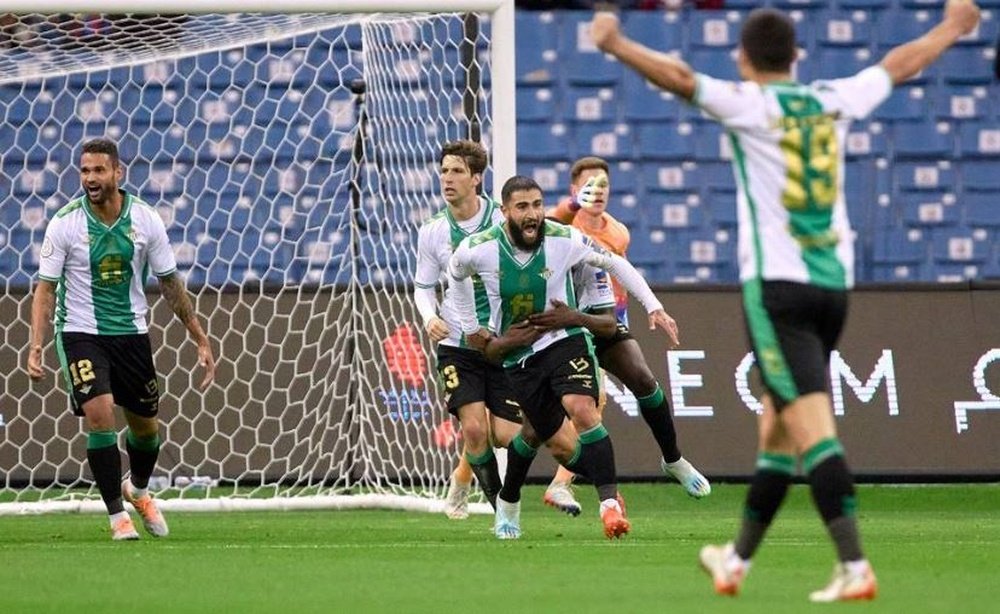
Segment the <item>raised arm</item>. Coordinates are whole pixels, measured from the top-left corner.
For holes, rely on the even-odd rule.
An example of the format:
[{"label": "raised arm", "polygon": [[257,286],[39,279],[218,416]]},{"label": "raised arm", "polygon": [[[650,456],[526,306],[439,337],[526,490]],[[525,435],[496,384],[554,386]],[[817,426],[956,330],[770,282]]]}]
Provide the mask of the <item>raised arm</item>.
[{"label": "raised arm", "polygon": [[887,71],[894,85],[904,82],[925,69],[962,36],[974,30],[979,21],[979,8],[970,0],[948,0],[942,21],[921,37],[893,48],[882,60],[881,65]]},{"label": "raised arm", "polygon": [[55,283],[41,278],[36,285],[33,295],[31,313],[31,328],[29,338],[30,346],[27,361],[27,370],[30,378],[34,380],[40,380],[45,374],[43,366],[42,355],[45,342],[52,317],[55,303]]},{"label": "raised arm", "polygon": [[184,324],[188,331],[190,337],[197,345],[199,363],[204,369],[205,373],[199,388],[204,389],[214,380],[215,366],[214,357],[209,340],[203,329],[188,295],[187,291],[182,280],[178,274],[175,272],[159,278],[161,292],[175,314]]},{"label": "raised arm", "polygon": [[591,37],[599,49],[612,55],[621,62],[627,65],[657,86],[687,100],[693,99],[696,86],[695,73],[686,63],[670,55],[653,50],[627,37],[621,30],[619,19],[614,13],[602,11],[595,14],[591,27]]},{"label": "raised arm", "polygon": [[615,254],[601,251],[593,251],[586,257],[586,262],[590,265],[605,269],[620,281],[627,291],[638,299],[648,313],[650,331],[658,327],[667,333],[673,346],[679,345],[678,327],[674,319],[665,312],[662,305],[639,272],[625,259]]}]

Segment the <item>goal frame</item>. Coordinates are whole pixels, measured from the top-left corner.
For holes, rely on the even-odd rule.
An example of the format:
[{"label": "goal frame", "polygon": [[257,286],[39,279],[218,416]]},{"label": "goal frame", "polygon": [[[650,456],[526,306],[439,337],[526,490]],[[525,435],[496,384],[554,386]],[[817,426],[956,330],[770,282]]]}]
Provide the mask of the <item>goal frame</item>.
[{"label": "goal frame", "polygon": [[[492,104],[492,133],[503,137],[490,139],[490,155],[494,178],[492,192],[498,199],[503,179],[516,173],[516,146],[514,0],[288,0],[276,11],[274,1],[251,0],[10,0],[3,9],[9,13],[147,13],[180,14],[241,13],[287,14],[302,13],[454,13],[471,12],[490,15],[492,30],[490,52],[493,99],[504,103]],[[444,500],[393,494],[358,494],[255,498],[228,497],[160,499],[160,508],[169,511],[239,511],[384,508],[438,513],[443,510]],[[97,513],[105,511],[100,499],[75,499],[0,503],[0,515],[56,513]],[[469,512],[485,514],[492,511],[488,503],[471,503]]]}]

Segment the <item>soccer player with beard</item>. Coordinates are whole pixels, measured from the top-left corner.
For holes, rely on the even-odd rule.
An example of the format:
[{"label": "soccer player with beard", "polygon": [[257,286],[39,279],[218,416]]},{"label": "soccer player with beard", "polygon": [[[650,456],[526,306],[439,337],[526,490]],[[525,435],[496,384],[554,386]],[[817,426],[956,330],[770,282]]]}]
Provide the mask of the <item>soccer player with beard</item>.
[{"label": "soccer player with beard", "polygon": [[[668,401],[646,361],[638,343],[629,332],[627,315],[628,294],[620,283],[613,282],[618,328],[611,336],[595,336],[595,352],[601,367],[615,376],[636,396],[641,414],[660,448],[662,470],[682,484],[688,495],[698,499],[711,493],[710,483],[694,466],[681,455]],[[576,160],[571,169],[571,195],[550,211],[549,216],[576,228],[609,252],[625,257],[630,240],[629,229],[606,211],[610,195],[609,164],[599,157],[588,156]],[[545,503],[573,516],[581,510],[569,486],[574,474],[561,467],[544,494]]]},{"label": "soccer player with beard", "polygon": [[[624,258],[605,252],[572,227],[546,221],[541,189],[533,179],[515,175],[502,188],[502,206],[505,222],[463,240],[452,256],[449,266],[450,283],[456,288],[456,305],[463,333],[483,340],[491,332],[503,335],[533,314],[547,310],[556,300],[575,308],[572,268],[581,262],[606,270],[620,279],[628,290],[636,294],[649,314],[650,328],[662,327],[676,345],[678,328],[637,271]],[[619,500],[612,442],[596,410],[598,375],[590,331],[578,326],[547,331],[532,342],[506,354],[502,362],[510,384],[531,427],[561,464],[593,481],[597,489],[605,535],[612,539],[626,534],[630,527]],[[520,537],[520,490],[537,447],[518,434],[508,448],[508,465],[505,482],[497,499],[495,533],[501,540]],[[483,282],[489,302],[489,331],[485,331],[476,316],[472,279],[477,277]],[[577,416],[583,429],[578,436],[565,414]]]},{"label": "soccer player with beard", "polygon": [[[487,164],[487,154],[482,145],[471,140],[458,140],[445,143],[440,150],[439,175],[445,206],[422,225],[418,232],[417,261],[414,283],[414,299],[429,337],[437,347],[437,371],[444,387],[447,410],[459,420],[464,444],[463,460],[451,477],[445,507],[446,516],[455,520],[468,517],[467,503],[471,485],[471,476],[462,476],[471,468],[489,502],[493,505],[501,484],[497,463],[490,440],[491,431],[498,446],[505,447],[520,427],[519,409],[507,385],[502,369],[486,361],[481,351],[482,340],[472,348],[470,339],[461,330],[452,286],[448,285],[439,306],[436,291],[454,249],[467,236],[486,229],[503,220],[503,216],[492,200],[480,194],[483,174]],[[476,308],[482,323],[487,324],[488,305],[482,283],[475,282]]]},{"label": "soccer player with beard", "polygon": [[[42,355],[47,328],[55,309],[55,341],[73,412],[87,421],[87,460],[108,513],[114,541],[140,538],[123,504],[123,497],[141,514],[146,530],[155,537],[167,536],[169,527],[146,489],[160,450],[159,424],[157,417],[159,394],[146,317],[148,310],[144,289],[148,269],[158,278],[162,294],[197,344],[198,358],[205,371],[201,386],[204,390],[214,379],[215,364],[212,350],[177,271],[175,260],[162,220],[152,207],[118,187],[124,175],[116,144],[103,138],[84,142],[79,167],[84,194],[60,209],[47,227],[40,255],[39,279],[33,295],[27,372],[36,381],[45,377]],[[128,425],[126,447],[130,462],[130,478],[122,481],[114,405],[122,407]]]}]

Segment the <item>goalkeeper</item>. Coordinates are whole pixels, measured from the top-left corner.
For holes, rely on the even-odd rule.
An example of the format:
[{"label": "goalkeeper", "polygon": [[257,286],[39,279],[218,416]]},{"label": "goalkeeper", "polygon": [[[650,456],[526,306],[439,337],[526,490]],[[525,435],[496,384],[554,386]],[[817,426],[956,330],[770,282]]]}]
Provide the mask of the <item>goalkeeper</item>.
[{"label": "goalkeeper", "polygon": [[[637,342],[629,332],[627,315],[628,293],[617,280],[612,280],[615,298],[615,314],[618,325],[612,336],[595,336],[595,352],[601,367],[617,377],[637,398],[641,414],[661,450],[661,469],[679,481],[691,497],[701,498],[711,493],[710,483],[681,453],[666,396],[649,367]],[[609,164],[601,158],[590,156],[578,159],[571,168],[571,194],[548,212],[549,217],[575,227],[609,252],[625,257],[630,240],[629,229],[607,212],[610,193]],[[561,466],[544,495],[544,502],[573,516],[580,512],[580,505],[575,499],[569,485],[574,475]]]},{"label": "goalkeeper", "polygon": [[[103,138],[84,142],[79,167],[84,194],[60,209],[47,227],[40,255],[39,278],[33,295],[27,372],[36,382],[44,377],[42,354],[47,329],[55,306],[56,344],[74,414],[84,417],[88,428],[87,455],[89,466],[108,512],[113,541],[132,540],[140,538],[123,504],[123,497],[141,514],[146,531],[157,538],[168,535],[168,527],[146,487],[159,455],[158,386],[147,328],[148,305],[143,291],[148,268],[159,280],[162,294],[197,344],[198,358],[205,371],[201,386],[204,390],[214,379],[215,364],[212,350],[177,271],[175,260],[162,220],[152,207],[118,187],[123,175],[116,144]],[[122,482],[114,406],[122,406],[128,426],[126,444],[132,476]]]}]

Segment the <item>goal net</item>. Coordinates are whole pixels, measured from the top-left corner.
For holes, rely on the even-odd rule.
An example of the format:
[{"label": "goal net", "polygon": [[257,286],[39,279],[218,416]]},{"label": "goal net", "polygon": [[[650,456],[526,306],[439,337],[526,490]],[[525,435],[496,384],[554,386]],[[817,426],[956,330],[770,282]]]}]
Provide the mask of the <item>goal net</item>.
[{"label": "goal net", "polygon": [[[159,491],[166,509],[231,509],[383,506],[437,510],[461,442],[438,396],[431,355],[411,299],[417,227],[441,202],[436,181],[437,153],[444,140],[474,137],[490,147],[494,114],[497,96],[512,83],[513,68],[496,70],[491,36],[500,20],[489,9],[469,14],[458,2],[453,12],[244,14],[9,14],[0,16],[0,165],[0,271],[2,330],[0,353],[0,513],[104,509],[86,463],[84,427],[70,412],[60,373],[32,384],[23,369],[28,346],[30,294],[47,219],[79,193],[78,148],[85,139],[106,135],[118,143],[126,171],[124,187],[156,207],[166,224],[183,275],[213,343],[218,364],[215,384],[201,393],[195,348],[151,282],[151,336],[161,389],[162,450],[150,487]],[[53,372],[58,361],[51,343],[45,350],[45,365]]]}]

